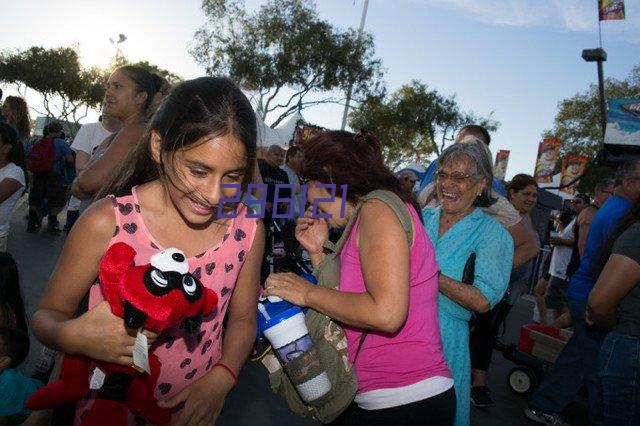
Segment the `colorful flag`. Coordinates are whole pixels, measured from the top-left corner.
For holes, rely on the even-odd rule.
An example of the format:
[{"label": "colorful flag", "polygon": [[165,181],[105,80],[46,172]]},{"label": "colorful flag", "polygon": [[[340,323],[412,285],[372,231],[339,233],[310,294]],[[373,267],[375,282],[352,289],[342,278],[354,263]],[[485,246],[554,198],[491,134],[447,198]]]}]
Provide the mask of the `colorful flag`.
[{"label": "colorful flag", "polygon": [[509,158],[510,154],[510,150],[499,150],[496,155],[495,163],[494,168],[494,178],[500,181],[504,181]]},{"label": "colorful flag", "polygon": [[579,182],[579,177],[584,173],[588,160],[587,156],[575,154],[566,155],[563,160],[561,180],[561,186],[571,183],[572,184],[561,189],[561,190],[568,194],[573,194]]},{"label": "colorful flag", "polygon": [[554,138],[545,138],[540,143],[536,163],[534,177],[538,183],[547,183],[552,182],[552,178],[558,160],[561,143],[560,139]]},{"label": "colorful flag", "polygon": [[599,14],[599,21],[610,20],[625,20],[625,13],[624,0],[598,0]]}]

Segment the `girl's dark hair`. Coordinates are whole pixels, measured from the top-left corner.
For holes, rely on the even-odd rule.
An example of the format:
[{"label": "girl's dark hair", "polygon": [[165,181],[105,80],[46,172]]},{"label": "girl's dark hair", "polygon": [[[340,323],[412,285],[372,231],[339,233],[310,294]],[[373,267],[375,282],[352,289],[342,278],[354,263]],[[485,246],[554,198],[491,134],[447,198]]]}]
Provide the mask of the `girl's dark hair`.
[{"label": "girl's dark hair", "polygon": [[627,214],[623,216],[613,232],[607,237],[605,241],[600,247],[596,255],[594,261],[590,264],[592,276],[596,278],[600,275],[612,252],[615,243],[619,236],[627,230],[632,225],[640,221],[640,200],[638,200]]},{"label": "girl's dark hair", "polygon": [[3,316],[2,320],[5,325],[12,325],[10,320],[14,314],[17,324],[17,328],[27,333],[28,331],[23,299],[21,295],[18,269],[16,263],[11,254],[4,252],[0,252],[0,314]]},{"label": "girl's dark hair", "polygon": [[512,179],[507,185],[507,193],[508,197],[511,190],[518,192],[522,190],[531,185],[535,186],[538,190],[538,184],[534,178],[530,175],[524,174],[516,174]]},{"label": "girl's dark hair", "polygon": [[373,134],[363,132],[356,134],[344,131],[330,131],[321,133],[305,143],[301,148],[303,155],[301,170],[301,176],[303,180],[313,180],[324,184],[347,185],[347,201],[357,204],[360,199],[371,191],[381,189],[391,191],[397,195],[405,202],[410,202],[418,213],[420,208],[414,196],[403,191],[399,180],[391,170],[385,165],[380,142]]},{"label": "girl's dark hair", "polygon": [[9,108],[11,114],[6,118],[8,122],[14,125],[19,134],[19,138],[25,139],[29,137],[31,132],[31,124],[26,101],[22,97],[14,96],[8,96],[3,103]]},{"label": "girl's dark hair", "polygon": [[[237,138],[243,143],[247,157],[247,162],[242,187],[243,192],[252,178],[256,154],[257,125],[254,112],[249,101],[236,84],[231,79],[220,77],[202,77],[177,84],[163,101],[150,122],[146,134],[136,148],[132,156],[126,161],[118,175],[99,192],[98,198],[111,194],[115,194],[130,190],[134,186],[162,178],[167,179],[166,164],[172,164],[172,156],[179,150],[189,147],[206,136],[216,136],[231,135]],[[161,137],[160,155],[163,160],[158,165],[153,159],[150,148],[150,136],[152,131],[157,132]]]},{"label": "girl's dark hair", "polygon": [[23,170],[25,178],[25,183],[28,183],[28,179],[29,175],[27,171],[25,150],[22,142],[18,139],[18,135],[15,129],[9,124],[4,122],[0,122],[0,145],[10,144],[12,147],[7,156],[8,161],[12,162]]},{"label": "girl's dark hair", "polygon": [[145,92],[147,95],[144,108],[146,112],[152,104],[155,94],[160,90],[162,82],[162,78],[140,67],[131,65],[127,65],[116,69],[126,74],[135,84],[140,92]]}]

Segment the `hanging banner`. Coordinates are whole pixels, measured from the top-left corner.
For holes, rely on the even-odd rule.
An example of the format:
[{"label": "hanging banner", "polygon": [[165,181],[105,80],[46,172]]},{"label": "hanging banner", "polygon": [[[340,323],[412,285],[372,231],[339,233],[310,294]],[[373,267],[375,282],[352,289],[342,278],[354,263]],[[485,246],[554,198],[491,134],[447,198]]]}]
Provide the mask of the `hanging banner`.
[{"label": "hanging banner", "polygon": [[607,125],[605,135],[605,144],[628,145],[640,146],[640,99],[614,99],[609,101],[607,117]]},{"label": "hanging banner", "polygon": [[569,154],[563,158],[561,181],[561,186],[574,182],[571,185],[560,189],[567,194],[573,194],[578,185],[579,181],[577,178],[583,174],[588,161],[588,157],[576,154]]},{"label": "hanging banner", "polygon": [[318,126],[311,125],[307,124],[302,124],[297,126],[295,133],[295,137],[294,139],[296,145],[302,145],[315,136],[323,132],[325,130]]},{"label": "hanging banner", "polygon": [[558,160],[561,143],[560,139],[554,138],[545,138],[540,142],[537,157],[534,177],[538,183],[548,183],[552,182],[552,177]]},{"label": "hanging banner", "polygon": [[500,181],[504,181],[506,173],[510,152],[509,150],[499,150],[496,155],[495,163],[494,168],[494,178]]},{"label": "hanging banner", "polygon": [[625,20],[625,13],[624,0],[598,0],[599,16],[599,21],[612,20]]}]

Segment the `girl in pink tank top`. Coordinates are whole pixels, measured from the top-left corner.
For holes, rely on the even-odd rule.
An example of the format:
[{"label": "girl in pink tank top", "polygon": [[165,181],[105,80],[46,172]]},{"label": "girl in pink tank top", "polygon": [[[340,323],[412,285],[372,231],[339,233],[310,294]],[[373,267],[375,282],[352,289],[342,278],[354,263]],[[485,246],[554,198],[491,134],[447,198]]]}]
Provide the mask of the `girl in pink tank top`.
[{"label": "girl in pink tank top", "polygon": [[[186,331],[176,326],[157,335],[145,330],[150,342],[149,351],[159,359],[161,366],[154,394],[161,407],[172,410],[172,421],[187,424],[215,424],[227,394],[237,381],[237,376],[249,353],[256,334],[256,316],[260,266],[264,244],[264,229],[249,209],[240,202],[242,189],[250,182],[256,154],[256,121],[251,105],[236,85],[228,79],[205,77],[182,83],[173,89],[149,124],[150,132],[140,143],[134,156],[123,164],[119,174],[102,190],[115,194],[98,201],[80,217],[68,238],[33,321],[34,332],[45,345],[98,360],[131,366],[134,338],[127,332],[122,319],[112,314],[96,280],[99,262],[108,247],[119,242],[128,243],[136,252],[134,263],[140,265],[148,264],[152,255],[172,246],[183,252],[189,264],[189,272],[218,295],[218,306],[212,313],[204,317],[195,337],[185,340]],[[95,391],[77,404],[75,421],[78,425],[96,399]],[[89,292],[88,311],[74,320],[73,314],[86,292]],[[141,420],[129,412],[128,424],[138,424]]]}]

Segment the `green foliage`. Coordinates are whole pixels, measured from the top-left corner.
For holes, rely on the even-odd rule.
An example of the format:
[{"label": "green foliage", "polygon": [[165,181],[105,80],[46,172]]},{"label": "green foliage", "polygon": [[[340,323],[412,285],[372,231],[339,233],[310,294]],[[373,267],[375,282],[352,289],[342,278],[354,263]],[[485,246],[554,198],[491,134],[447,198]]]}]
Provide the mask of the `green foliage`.
[{"label": "green foliage", "polygon": [[[374,43],[371,34],[364,34],[359,40],[356,31],[339,29],[319,18],[315,5],[311,0],[271,0],[252,13],[247,12],[242,0],[202,0],[202,9],[208,19],[208,23],[195,33],[195,41],[190,52],[196,61],[205,67],[208,74],[224,74],[239,82],[243,88],[256,93],[259,111],[263,119],[271,112],[279,113],[274,126],[294,112],[299,104],[303,108],[318,104],[339,101],[330,97],[310,101],[306,95],[337,90],[345,90],[352,82],[354,99],[360,100],[373,93],[383,93],[381,61],[374,57]],[[283,89],[289,89],[293,92],[284,97]]]},{"label": "green foliage", "polygon": [[[542,137],[556,136],[563,141],[561,152],[562,156],[568,153],[579,153],[593,158],[597,152],[602,138],[602,130],[600,124],[600,112],[598,86],[593,84],[586,91],[579,93],[568,99],[563,100],[558,103],[558,111],[555,118],[553,129],[544,131]],[[607,100],[619,98],[629,98],[640,97],[640,65],[635,67],[627,78],[623,80],[618,80],[610,78],[605,80],[605,96]]]},{"label": "green foliage", "polygon": [[369,97],[350,113],[349,124],[352,129],[363,128],[377,135],[383,144],[387,163],[394,168],[401,164],[442,151],[446,142],[452,140],[457,129],[466,124],[473,123],[484,125],[490,131],[495,131],[500,124],[490,117],[479,118],[472,114],[462,112],[460,107],[454,96],[446,96],[418,81],[414,81],[410,84],[405,85],[387,97]]},{"label": "green foliage", "polygon": [[[43,114],[65,121],[77,123],[88,114],[88,108],[95,108],[99,107],[104,97],[105,87],[110,71],[97,68],[86,69],[81,66],[77,51],[70,47],[62,47],[47,49],[37,45],[23,51],[7,52],[0,54],[0,81],[12,84],[23,85],[38,92],[43,98]],[[132,63],[164,77],[172,84],[182,81],[180,77],[146,61]],[[114,67],[129,64],[125,56],[118,56],[113,62]]]}]

